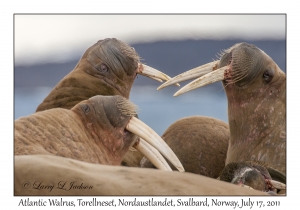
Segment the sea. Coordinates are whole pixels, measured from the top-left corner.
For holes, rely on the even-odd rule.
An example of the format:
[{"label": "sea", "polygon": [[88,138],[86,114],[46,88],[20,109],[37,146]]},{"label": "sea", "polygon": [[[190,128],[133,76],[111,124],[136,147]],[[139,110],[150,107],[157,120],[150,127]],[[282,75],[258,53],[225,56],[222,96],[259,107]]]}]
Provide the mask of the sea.
[{"label": "sea", "polygon": [[[218,85],[210,85],[196,89],[179,96],[175,97],[172,95],[181,87],[173,86],[167,87],[161,90],[156,90],[158,86],[148,85],[149,86],[133,85],[130,95],[130,100],[139,107],[138,115],[141,120],[152,128],[156,132],[161,136],[169,126],[176,121],[182,118],[192,116],[206,116],[216,118],[228,123],[227,108],[227,100],[221,81]],[[50,92],[53,87],[41,86],[36,87],[14,87],[14,118],[15,120],[21,117],[34,113],[37,107]]]}]

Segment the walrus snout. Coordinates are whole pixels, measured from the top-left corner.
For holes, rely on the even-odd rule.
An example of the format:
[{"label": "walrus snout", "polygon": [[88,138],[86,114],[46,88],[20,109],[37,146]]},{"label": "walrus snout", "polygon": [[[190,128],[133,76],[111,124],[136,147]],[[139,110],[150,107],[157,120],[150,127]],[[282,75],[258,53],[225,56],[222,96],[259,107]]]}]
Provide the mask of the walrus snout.
[{"label": "walrus snout", "polygon": [[[261,69],[265,67],[265,60],[262,54],[265,53],[255,46],[250,44],[244,43],[239,43],[228,49],[223,51],[222,56],[219,63],[219,68],[226,66],[228,66],[227,74],[224,81],[223,81],[225,85],[234,84],[241,87],[246,85],[252,82],[258,75],[262,71]],[[266,81],[270,81],[272,77],[271,78],[272,73],[271,69],[265,69],[263,76]]]},{"label": "walrus snout", "polygon": [[[147,125],[137,118],[137,113],[138,107],[126,98],[117,95],[115,96],[95,96],[77,105],[81,107],[81,110],[86,111],[88,121],[86,123],[95,125],[94,131],[97,133],[98,125],[100,125],[100,128],[106,127],[109,132],[105,135],[112,136],[110,135],[116,136],[117,139],[123,139],[123,142],[118,144],[117,146],[129,149],[132,145],[133,146],[147,156],[158,168],[166,170],[171,170],[171,169],[165,160],[160,154],[162,154],[173,163],[179,171],[184,171],[184,169],[177,157],[167,144],[163,141],[159,135]],[[111,147],[111,143],[103,142],[107,147]],[[88,116],[92,114],[96,115],[96,117]],[[100,139],[103,132],[99,133]],[[116,151],[119,148],[113,147]],[[77,110],[76,106],[72,109]],[[90,106],[90,108],[86,108],[86,106]]]},{"label": "walrus snout", "polygon": [[[125,128],[128,123],[128,122],[132,116],[137,116],[138,111],[138,107],[129,100],[121,96],[117,95],[115,96],[95,96],[89,99],[90,107],[91,105],[94,110],[96,114],[101,112],[105,113],[107,119],[112,127],[119,128]],[[99,120],[103,120],[103,118],[99,118]]]}]

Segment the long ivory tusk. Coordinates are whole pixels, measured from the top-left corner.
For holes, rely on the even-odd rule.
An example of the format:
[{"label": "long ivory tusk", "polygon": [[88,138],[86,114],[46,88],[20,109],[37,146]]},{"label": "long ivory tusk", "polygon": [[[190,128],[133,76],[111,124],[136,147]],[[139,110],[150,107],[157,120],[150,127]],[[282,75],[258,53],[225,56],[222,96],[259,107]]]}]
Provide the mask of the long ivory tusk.
[{"label": "long ivory tusk", "polygon": [[159,169],[168,171],[172,171],[171,167],[169,165],[163,157],[158,151],[157,149],[156,149],[144,140],[141,137],[139,143],[134,145],[135,148],[148,158],[155,167]]},{"label": "long ivory tusk", "polygon": [[191,82],[183,87],[178,91],[174,94],[174,96],[178,96],[182,94],[200,87],[210,84],[215,82],[224,80],[225,78],[224,73],[225,75],[225,71],[228,67],[226,66],[211,72]]},{"label": "long ivory tusk", "polygon": [[282,190],[282,189],[286,189],[286,185],[280,182],[274,180],[270,180],[270,182],[273,186],[274,188]]},{"label": "long ivory tusk", "polygon": [[[139,63],[138,70],[137,74],[138,73],[145,76],[149,77],[158,81],[162,82],[162,80],[167,81],[171,79],[172,78],[162,72],[155,69],[151,67],[144,64]],[[179,86],[181,85],[177,84],[175,85]]]},{"label": "long ivory tusk", "polygon": [[157,90],[163,89],[164,88],[168,86],[176,83],[181,82],[188,80],[197,78],[213,71],[213,69],[215,66],[219,61],[213,61],[213,62],[197,67],[185,72],[174,77],[167,81],[157,88]]},{"label": "long ivory tusk", "polygon": [[168,159],[180,172],[184,172],[184,169],[181,163],[177,157],[171,149],[160,136],[147,125],[140,120],[135,117],[132,117],[126,127],[127,130],[137,135],[142,138],[154,147]]},{"label": "long ivory tusk", "polygon": [[150,78],[155,80],[159,82],[163,82],[163,80],[162,79],[158,79],[158,78],[151,76],[147,76]]}]

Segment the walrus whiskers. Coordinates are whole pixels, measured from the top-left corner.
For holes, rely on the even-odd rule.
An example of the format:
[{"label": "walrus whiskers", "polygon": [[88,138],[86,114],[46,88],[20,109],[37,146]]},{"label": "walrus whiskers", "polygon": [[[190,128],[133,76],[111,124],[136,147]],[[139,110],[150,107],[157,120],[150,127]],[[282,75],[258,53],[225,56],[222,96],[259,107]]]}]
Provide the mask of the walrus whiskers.
[{"label": "walrus whiskers", "polygon": [[120,110],[123,115],[128,116],[134,116],[138,114],[138,110],[139,110],[138,106],[134,104],[129,100],[122,97],[116,97],[116,103],[119,110]]}]

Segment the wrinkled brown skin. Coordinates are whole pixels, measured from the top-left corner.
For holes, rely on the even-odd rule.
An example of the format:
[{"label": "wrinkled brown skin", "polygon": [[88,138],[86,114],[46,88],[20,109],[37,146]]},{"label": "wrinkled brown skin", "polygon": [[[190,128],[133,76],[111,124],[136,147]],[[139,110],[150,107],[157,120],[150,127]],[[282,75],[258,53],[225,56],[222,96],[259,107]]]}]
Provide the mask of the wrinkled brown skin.
[{"label": "wrinkled brown skin", "polygon": [[[136,77],[139,57],[135,50],[125,43],[119,40],[113,38],[101,40],[92,46],[88,48],[73,70],[60,81],[53,89],[50,93],[38,107],[36,111],[41,111],[53,108],[61,108],[70,109],[78,103],[91,97],[97,95],[120,95],[128,99],[129,97],[131,88]],[[134,166],[138,167],[139,163],[143,156],[139,151],[130,150],[124,158],[123,165],[130,166]],[[108,68],[107,72],[101,68],[101,64],[105,64]]]},{"label": "wrinkled brown skin", "polygon": [[266,181],[267,180],[272,180],[271,176],[266,168],[263,166],[249,162],[245,162],[235,163],[232,162],[227,165],[226,166],[222,171],[220,176],[220,180],[223,181],[229,182],[238,185],[246,185],[260,191],[268,192],[269,191],[275,191],[273,188],[272,190]]},{"label": "wrinkled brown skin", "polygon": [[[191,116],[179,120],[170,125],[164,133],[162,137],[178,157],[186,172],[189,172],[202,175],[213,178],[217,178],[222,170],[225,166],[226,155],[230,136],[228,124],[220,120],[214,118],[201,116]],[[149,160],[144,158],[141,162],[141,167],[152,168],[154,167]],[[171,166],[174,171],[176,167]]]},{"label": "wrinkled brown skin", "polygon": [[[232,184],[187,172],[183,173],[176,171],[172,172],[153,169],[138,168],[132,167],[113,166],[89,163],[62,157],[46,155],[26,155],[22,156],[15,156],[14,187],[14,196],[46,195],[50,196],[59,195],[59,196],[76,195],[86,196],[91,195],[95,196],[99,195],[123,196],[134,195],[138,196],[145,195],[217,195],[256,195],[260,196],[267,195],[267,193],[240,187]],[[82,189],[70,188],[71,182],[75,182],[73,186],[82,186],[88,188]],[[127,202],[135,199],[125,198]],[[52,191],[48,186],[53,186]],[[34,189],[39,187],[41,189]]]},{"label": "wrinkled brown skin", "polygon": [[[285,175],[286,173],[286,75],[269,56],[259,49],[252,45],[242,43],[234,46],[227,51],[220,60],[219,68],[229,64],[230,69],[226,78],[223,82],[228,101],[228,116],[230,131],[230,140],[227,154],[226,165],[231,162],[254,161],[262,162],[267,166],[276,170]],[[234,66],[240,65],[244,62],[250,65],[247,72],[248,76],[230,85],[231,77],[239,71]],[[240,60],[236,59],[234,55],[230,64],[230,56],[238,53]]]},{"label": "wrinkled brown skin", "polygon": [[123,159],[122,164],[123,166],[134,167],[140,167],[140,163],[144,156],[143,154],[133,147],[130,147],[126,154],[125,155]]},{"label": "wrinkled brown skin", "polygon": [[[88,48],[73,70],[60,81],[53,89],[50,93],[38,107],[36,111],[41,111],[53,108],[63,108],[70,109],[80,102],[96,95],[120,95],[126,98],[129,98],[130,91],[137,73],[136,74],[139,59],[138,55],[130,46],[119,40],[114,38],[112,39],[107,39],[101,40],[92,46]],[[101,64],[105,64],[107,68],[105,70]]]},{"label": "wrinkled brown skin", "polygon": [[26,117],[15,120],[14,155],[29,155],[40,154],[61,156],[87,162],[114,165],[120,165],[122,159],[129,148],[137,139],[137,136],[125,130],[125,127],[129,121],[131,116],[126,116],[121,113],[117,105],[118,101],[124,99],[122,96],[96,96],[81,102],[75,106],[70,110],[58,108],[35,113]]}]

